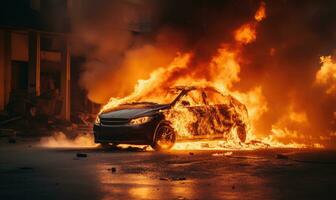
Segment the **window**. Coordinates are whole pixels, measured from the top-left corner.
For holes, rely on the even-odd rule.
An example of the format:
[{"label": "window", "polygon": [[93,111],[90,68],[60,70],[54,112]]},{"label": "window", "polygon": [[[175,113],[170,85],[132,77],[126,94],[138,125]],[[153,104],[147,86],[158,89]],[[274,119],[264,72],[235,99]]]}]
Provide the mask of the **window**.
[{"label": "window", "polygon": [[223,95],[215,90],[210,89],[206,89],[208,90],[205,90],[206,98],[206,103],[209,105],[228,104],[229,104],[230,99],[227,96]]},{"label": "window", "polygon": [[181,103],[186,106],[186,105],[193,106],[200,106],[205,105],[205,102],[201,91],[197,90],[191,90],[179,100],[179,103]]}]

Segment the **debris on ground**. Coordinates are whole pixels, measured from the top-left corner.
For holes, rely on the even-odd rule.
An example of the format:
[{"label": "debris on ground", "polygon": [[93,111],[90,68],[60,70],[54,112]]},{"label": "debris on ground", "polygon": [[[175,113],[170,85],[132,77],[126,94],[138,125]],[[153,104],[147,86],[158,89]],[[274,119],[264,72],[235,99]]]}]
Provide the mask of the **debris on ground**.
[{"label": "debris on ground", "polygon": [[107,170],[110,171],[113,173],[117,172],[116,171],[116,168],[114,167],[110,168]]},{"label": "debris on ground", "polygon": [[19,167],[20,170],[33,170],[33,168],[31,167],[26,166],[22,167]]},{"label": "debris on ground", "polygon": [[79,157],[87,157],[87,154],[85,153],[77,153],[76,156]]},{"label": "debris on ground", "polygon": [[183,181],[187,179],[184,177],[167,177],[169,178],[165,177],[161,177],[160,180],[169,181]]},{"label": "debris on ground", "polygon": [[194,155],[194,153],[193,152],[189,152],[189,155]]}]

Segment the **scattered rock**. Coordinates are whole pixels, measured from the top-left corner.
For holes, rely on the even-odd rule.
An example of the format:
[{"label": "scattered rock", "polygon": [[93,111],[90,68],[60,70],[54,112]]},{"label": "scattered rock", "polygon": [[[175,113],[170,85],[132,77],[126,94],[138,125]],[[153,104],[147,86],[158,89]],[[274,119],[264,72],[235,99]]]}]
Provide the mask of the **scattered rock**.
[{"label": "scattered rock", "polygon": [[22,167],[19,167],[20,170],[33,170],[33,168],[31,167],[26,166]]},{"label": "scattered rock", "polygon": [[76,156],[79,157],[87,157],[87,154],[85,153],[77,153]]},{"label": "scattered rock", "polygon": [[194,153],[193,152],[189,152],[189,155],[194,155]]},{"label": "scattered rock", "polygon": [[235,189],[235,185],[232,185],[231,189],[232,187],[233,191]]},{"label": "scattered rock", "polygon": [[117,172],[116,171],[116,168],[114,167],[110,168],[107,170],[110,171],[113,173]]}]

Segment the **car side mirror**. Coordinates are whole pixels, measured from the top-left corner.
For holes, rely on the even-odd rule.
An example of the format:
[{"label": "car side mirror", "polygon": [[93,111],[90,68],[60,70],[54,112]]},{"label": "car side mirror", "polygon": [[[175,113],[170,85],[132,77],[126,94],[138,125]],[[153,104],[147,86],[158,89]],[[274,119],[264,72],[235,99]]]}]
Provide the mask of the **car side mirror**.
[{"label": "car side mirror", "polygon": [[184,106],[190,106],[190,103],[187,101],[184,100],[180,103]]}]

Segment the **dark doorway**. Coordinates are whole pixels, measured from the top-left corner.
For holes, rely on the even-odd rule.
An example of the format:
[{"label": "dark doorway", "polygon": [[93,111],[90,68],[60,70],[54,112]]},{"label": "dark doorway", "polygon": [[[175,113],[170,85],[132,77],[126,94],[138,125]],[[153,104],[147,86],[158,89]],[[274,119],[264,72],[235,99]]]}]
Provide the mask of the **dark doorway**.
[{"label": "dark doorway", "polygon": [[28,62],[18,61],[12,61],[12,77],[11,82],[13,91],[14,90],[27,90],[28,86]]}]

